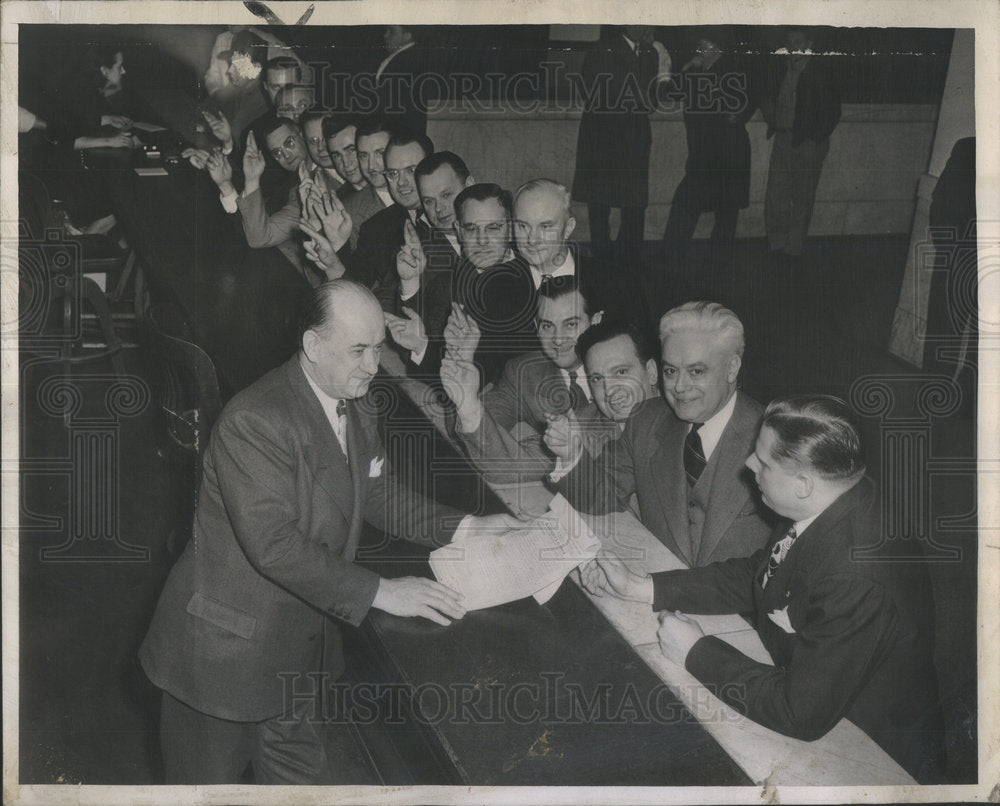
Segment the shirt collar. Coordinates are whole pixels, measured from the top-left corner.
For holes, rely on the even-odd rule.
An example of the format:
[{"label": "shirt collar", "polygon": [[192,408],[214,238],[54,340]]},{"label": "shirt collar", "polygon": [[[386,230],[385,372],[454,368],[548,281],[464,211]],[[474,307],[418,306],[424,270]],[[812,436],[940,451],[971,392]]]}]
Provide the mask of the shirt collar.
[{"label": "shirt collar", "polygon": [[702,446],[702,450],[706,460],[709,460],[717,445],[735,409],[736,395],[734,391],[727,403],[701,426],[698,432]]},{"label": "shirt collar", "polygon": [[[553,277],[564,276],[573,276],[575,273],[575,260],[573,256],[572,250],[568,250],[564,261],[562,265],[554,271],[545,273]],[[543,275],[540,271],[533,266],[529,266],[536,290],[541,286]]]},{"label": "shirt collar", "polygon": [[[588,384],[583,366],[582,365],[573,370],[576,374],[576,385],[582,391],[588,402],[592,400],[591,392]],[[563,368],[559,369],[568,387],[571,383],[570,374],[570,370]]]},{"label": "shirt collar", "polygon": [[336,434],[339,434],[340,424],[337,412],[337,406],[340,399],[332,397],[323,391],[303,368],[303,372],[309,385],[315,394],[321,405],[327,418]]},{"label": "shirt collar", "polygon": [[372,186],[376,195],[381,201],[385,207],[391,206],[394,202],[386,186],[379,188]]},{"label": "shirt collar", "polygon": [[797,538],[802,535],[805,530],[822,512],[820,512],[803,520],[795,522],[792,526],[795,530]]}]

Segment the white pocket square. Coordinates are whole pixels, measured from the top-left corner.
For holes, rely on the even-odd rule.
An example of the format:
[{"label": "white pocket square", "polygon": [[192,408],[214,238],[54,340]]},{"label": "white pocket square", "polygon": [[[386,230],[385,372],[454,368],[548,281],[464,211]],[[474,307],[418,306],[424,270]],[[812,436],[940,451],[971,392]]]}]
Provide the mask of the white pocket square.
[{"label": "white pocket square", "polygon": [[785,632],[790,634],[795,633],[795,629],[791,626],[787,605],[785,608],[768,613],[768,618]]},{"label": "white pocket square", "polygon": [[384,462],[384,458],[378,457],[371,460],[369,471],[369,478],[376,478],[381,476]]}]

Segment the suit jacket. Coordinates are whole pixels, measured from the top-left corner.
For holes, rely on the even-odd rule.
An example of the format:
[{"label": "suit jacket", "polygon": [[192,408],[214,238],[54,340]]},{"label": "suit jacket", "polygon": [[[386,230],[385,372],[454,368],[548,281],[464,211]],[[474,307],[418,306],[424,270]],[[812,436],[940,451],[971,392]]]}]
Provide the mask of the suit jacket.
[{"label": "suit jacket", "polygon": [[553,485],[576,508],[597,514],[625,510],[632,493],[636,494],[642,523],[688,566],[701,566],[730,557],[746,557],[764,545],[771,531],[770,516],[760,502],[753,479],[743,464],[753,449],[763,411],[759,403],[738,391],[735,409],[710,459],[716,463],[700,545],[690,545],[686,476],[683,464],[683,450],[689,424],[676,418],[668,404],[660,397],[645,400],[630,416],[621,437],[594,460],[582,460]]},{"label": "suit jacket", "polygon": [[591,293],[598,310],[604,310],[607,317],[632,322],[650,339],[656,339],[655,324],[651,312],[648,301],[649,295],[645,293],[642,279],[630,267],[609,264],[582,252],[572,244],[580,284]]},{"label": "suit jacket", "polygon": [[509,361],[531,350],[536,349],[538,345],[534,322],[536,303],[536,293],[530,271],[522,258],[516,258],[481,271],[468,261],[462,260],[454,272],[451,295],[478,324],[481,336],[474,359],[480,371],[482,388],[497,381]]},{"label": "suit jacket", "polygon": [[234,397],[217,421],[205,456],[193,537],[170,574],[138,657],[152,682],[195,709],[226,720],[261,721],[285,711],[283,673],[307,673],[324,667],[336,676],[344,669],[340,638],[332,617],[356,626],[364,619],[378,590],[379,576],[352,563],[364,520],[402,538],[429,543],[434,535],[449,539],[460,513],[417,496],[391,479],[372,406],[347,402],[349,465],[322,408],[295,356]]},{"label": "suit jacket", "polygon": [[[356,248],[352,249],[348,242],[338,253],[350,276],[378,293],[380,288],[391,286],[397,277],[396,268],[396,255],[404,240],[404,226],[408,216],[407,210],[398,204],[394,204],[372,215],[360,228]],[[425,223],[418,220],[417,229],[423,239],[430,230]]]},{"label": "suit jacket", "polygon": [[349,244],[352,250],[356,249],[361,226],[375,214],[385,209],[387,209],[373,187],[369,185],[346,199],[342,199],[346,210],[351,217],[352,227]]},{"label": "suit jacket", "polygon": [[[794,118],[791,135],[792,146],[797,146],[807,139],[819,142],[829,138],[839,121],[841,114],[840,76],[835,72],[839,65],[830,61],[837,57],[823,56],[811,56],[800,74],[796,88]],[[769,97],[761,109],[771,131],[776,100],[789,66],[789,57],[783,55],[771,76]]]},{"label": "suit jacket", "polygon": [[585,93],[589,93],[578,131],[575,173],[572,196],[577,201],[617,206],[646,207],[648,199],[648,182],[651,130],[649,121],[650,99],[647,93],[658,70],[658,56],[653,48],[642,46],[636,55],[623,36],[615,36],[610,41],[601,43],[585,57],[582,72]]},{"label": "suit jacket", "polygon": [[461,258],[441,230],[425,230],[421,240],[427,262],[418,291],[406,300],[402,299],[399,277],[394,264],[394,271],[380,287],[378,295],[384,309],[399,316],[405,316],[402,310],[404,306],[416,312],[422,319],[428,341],[428,345],[419,363],[414,362],[411,352],[391,342],[393,349],[397,351],[404,362],[408,375],[436,384],[444,351],[444,330],[451,312],[453,277]]},{"label": "suit jacket", "polygon": [[375,89],[378,99],[378,112],[386,120],[415,134],[426,135],[427,118],[426,94],[433,91],[435,85],[432,81],[429,86],[422,86],[420,78],[429,68],[429,49],[417,44],[395,54],[375,83]]},{"label": "suit jacket", "polygon": [[[493,386],[482,393],[483,414],[478,430],[471,432],[457,432],[469,453],[472,462],[488,481],[496,483],[539,481],[555,467],[555,458],[543,443],[543,436],[547,426],[546,414],[565,413],[571,405],[570,393],[562,372],[540,351],[534,351],[508,361],[501,377]],[[603,417],[592,402],[584,402],[574,411],[585,431],[585,444],[591,454],[597,454],[607,441],[619,437],[618,425]]]},{"label": "suit jacket", "polygon": [[731,559],[702,568],[654,574],[654,609],[677,609],[692,613],[752,612],[754,624],[775,665],[760,664],[718,638],[705,636],[696,643],[687,656],[686,668],[720,697],[758,723],[807,742],[821,737],[845,716],[867,733],[921,783],[936,782],[943,762],[943,726],[933,662],[933,601],[926,566],[918,561],[906,563],[851,558],[854,548],[877,546],[882,536],[880,499],[871,481],[864,478],[821,513],[798,537],[765,588],[761,585],[772,545],[787,533],[788,521],[776,527],[769,546],[746,558]]}]

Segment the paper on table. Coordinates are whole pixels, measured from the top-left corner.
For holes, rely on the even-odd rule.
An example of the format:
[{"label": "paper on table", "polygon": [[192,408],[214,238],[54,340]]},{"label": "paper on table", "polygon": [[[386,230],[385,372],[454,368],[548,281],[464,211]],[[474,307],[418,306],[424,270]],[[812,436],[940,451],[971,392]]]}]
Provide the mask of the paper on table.
[{"label": "paper on table", "polygon": [[554,593],[562,579],[575,567],[595,556],[600,542],[577,512],[559,495],[551,503],[549,512],[524,527],[497,534],[471,534],[430,553],[430,566],[438,581],[464,595],[465,609],[472,610],[485,608],[537,594],[545,602]]},{"label": "paper on table", "polygon": [[141,122],[133,122],[130,128],[151,133],[166,131],[166,127],[160,126],[153,124]]},{"label": "paper on table", "polygon": [[140,176],[165,176],[169,174],[163,167],[140,167],[133,170]]}]

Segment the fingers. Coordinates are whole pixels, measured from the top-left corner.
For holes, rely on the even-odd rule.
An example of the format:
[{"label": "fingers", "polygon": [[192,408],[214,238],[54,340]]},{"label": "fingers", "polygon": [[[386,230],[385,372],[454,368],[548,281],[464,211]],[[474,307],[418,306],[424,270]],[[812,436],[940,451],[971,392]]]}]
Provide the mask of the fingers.
[{"label": "fingers", "polygon": [[390,327],[395,324],[405,324],[405,320],[387,311],[383,311],[384,319],[386,323]]},{"label": "fingers", "polygon": [[256,155],[260,154],[256,141],[255,137],[252,131],[248,134],[247,141],[246,152]]},{"label": "fingers", "polygon": [[407,219],[404,226],[404,243],[411,248],[420,244],[419,237],[413,223],[408,219]]},{"label": "fingers", "polygon": [[406,317],[410,320],[415,320],[420,318],[419,314],[418,314],[412,309],[406,306],[402,306],[402,310]]}]

